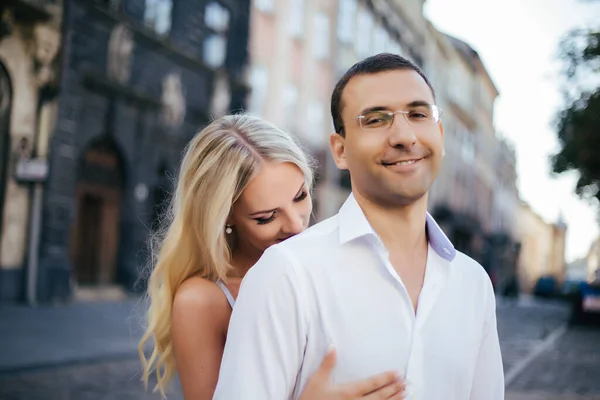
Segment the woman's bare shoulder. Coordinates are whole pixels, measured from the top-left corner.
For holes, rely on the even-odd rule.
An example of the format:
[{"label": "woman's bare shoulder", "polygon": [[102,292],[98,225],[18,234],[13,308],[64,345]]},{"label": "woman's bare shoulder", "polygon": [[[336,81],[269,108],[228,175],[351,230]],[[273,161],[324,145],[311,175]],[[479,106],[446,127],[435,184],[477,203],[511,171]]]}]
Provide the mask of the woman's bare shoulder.
[{"label": "woman's bare shoulder", "polygon": [[176,291],[173,303],[173,316],[184,314],[186,318],[200,319],[204,320],[209,319],[213,319],[219,316],[228,317],[230,313],[230,308],[226,298],[221,289],[217,284],[209,280],[199,277],[191,277],[184,281]]}]

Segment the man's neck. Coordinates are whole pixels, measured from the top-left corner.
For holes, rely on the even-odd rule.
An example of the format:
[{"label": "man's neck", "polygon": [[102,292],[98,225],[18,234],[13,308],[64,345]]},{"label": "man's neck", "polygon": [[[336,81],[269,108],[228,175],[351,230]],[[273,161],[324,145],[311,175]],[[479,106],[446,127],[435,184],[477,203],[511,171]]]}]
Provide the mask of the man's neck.
[{"label": "man's neck", "polygon": [[393,208],[380,206],[359,194],[361,193],[354,192],[354,196],[366,217],[372,227],[382,240],[386,248],[409,252],[419,248],[427,244],[426,225],[427,199],[427,194],[412,204]]}]

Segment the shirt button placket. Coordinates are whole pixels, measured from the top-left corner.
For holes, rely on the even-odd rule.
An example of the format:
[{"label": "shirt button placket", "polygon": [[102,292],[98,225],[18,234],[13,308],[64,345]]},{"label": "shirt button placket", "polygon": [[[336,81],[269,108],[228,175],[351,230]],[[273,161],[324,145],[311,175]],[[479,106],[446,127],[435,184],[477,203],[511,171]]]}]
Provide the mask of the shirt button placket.
[{"label": "shirt button placket", "polygon": [[406,400],[421,400],[420,394],[423,383],[423,351],[422,342],[416,325],[413,329],[412,337],[412,341],[406,377],[408,397],[407,395]]}]

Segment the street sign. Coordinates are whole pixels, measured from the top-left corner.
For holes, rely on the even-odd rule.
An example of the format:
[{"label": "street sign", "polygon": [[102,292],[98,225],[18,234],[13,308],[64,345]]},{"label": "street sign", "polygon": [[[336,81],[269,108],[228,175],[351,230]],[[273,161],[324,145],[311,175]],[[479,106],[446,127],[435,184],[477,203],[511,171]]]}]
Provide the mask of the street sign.
[{"label": "street sign", "polygon": [[36,159],[22,159],[17,162],[15,170],[15,180],[21,183],[40,183],[46,181],[48,174],[48,162],[46,159],[38,158]]}]

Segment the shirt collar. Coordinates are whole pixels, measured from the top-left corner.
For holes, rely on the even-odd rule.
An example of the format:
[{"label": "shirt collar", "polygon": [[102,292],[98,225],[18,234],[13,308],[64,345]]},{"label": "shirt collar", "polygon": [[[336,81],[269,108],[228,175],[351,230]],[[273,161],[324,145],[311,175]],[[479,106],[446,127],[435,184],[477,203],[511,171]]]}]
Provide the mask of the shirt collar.
[{"label": "shirt collar", "polygon": [[[343,244],[362,236],[371,235],[379,239],[378,234],[374,231],[352,193],[351,194],[340,209],[338,216],[339,220],[339,235],[340,243]],[[429,243],[434,251],[442,258],[447,261],[452,261],[456,255],[456,251],[453,245],[444,233],[431,215],[427,211],[426,218],[426,224]]]}]

